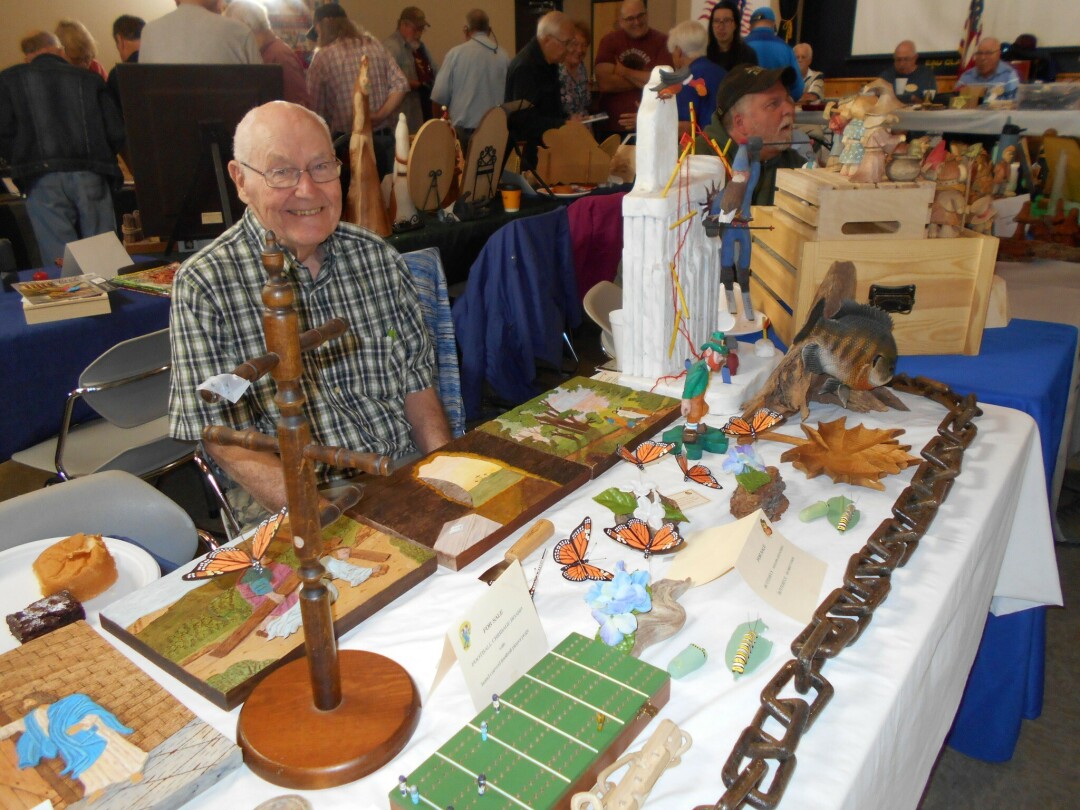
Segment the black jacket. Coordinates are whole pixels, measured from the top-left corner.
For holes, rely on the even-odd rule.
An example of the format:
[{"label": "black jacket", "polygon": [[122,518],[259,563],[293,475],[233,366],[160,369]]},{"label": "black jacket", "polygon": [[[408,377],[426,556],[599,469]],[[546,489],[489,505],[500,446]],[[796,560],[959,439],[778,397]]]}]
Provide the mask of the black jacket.
[{"label": "black jacket", "polygon": [[542,141],[543,133],[549,129],[561,127],[567,121],[561,103],[558,65],[547,63],[538,40],[534,37],[512,60],[508,70],[505,88],[505,101],[526,100],[532,104],[531,108],[515,112],[509,119],[511,144],[521,141],[526,141],[524,166],[531,168],[536,167],[537,149]]},{"label": "black jacket", "polygon": [[73,66],[60,57],[42,53],[31,62],[13,66],[0,73],[0,153],[11,165],[11,175],[25,190],[35,178],[52,172],[89,171],[111,178],[118,186],[123,179],[115,157],[124,140],[124,126],[118,109],[100,76],[86,69]]}]

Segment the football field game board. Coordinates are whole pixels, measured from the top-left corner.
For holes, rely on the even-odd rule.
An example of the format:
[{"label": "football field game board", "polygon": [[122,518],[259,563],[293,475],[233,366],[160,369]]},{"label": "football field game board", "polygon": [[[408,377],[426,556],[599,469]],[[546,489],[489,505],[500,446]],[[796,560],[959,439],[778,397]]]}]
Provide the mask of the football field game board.
[{"label": "football field game board", "polygon": [[477,715],[398,786],[389,791],[391,808],[467,808],[516,807],[537,810],[565,805],[573,792],[591,787],[597,773],[620,755],[669,698],[670,678],[666,672],[578,634],[571,634],[507,690]]}]

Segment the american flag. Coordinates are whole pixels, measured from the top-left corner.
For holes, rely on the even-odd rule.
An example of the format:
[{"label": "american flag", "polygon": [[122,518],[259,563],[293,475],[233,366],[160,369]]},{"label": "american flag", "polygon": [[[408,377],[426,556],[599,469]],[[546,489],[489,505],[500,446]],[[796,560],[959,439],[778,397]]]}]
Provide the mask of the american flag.
[{"label": "american flag", "polygon": [[981,19],[984,8],[984,0],[971,0],[968,17],[965,22],[965,28],[964,35],[959,45],[960,59],[959,73],[961,74],[974,65],[973,58],[979,42],[982,28]]}]

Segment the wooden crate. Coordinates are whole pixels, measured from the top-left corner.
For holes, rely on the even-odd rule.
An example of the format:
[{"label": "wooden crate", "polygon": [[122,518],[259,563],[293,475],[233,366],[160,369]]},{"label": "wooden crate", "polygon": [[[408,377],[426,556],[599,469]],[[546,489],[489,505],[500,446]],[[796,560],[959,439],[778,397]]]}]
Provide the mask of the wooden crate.
[{"label": "wooden crate", "polygon": [[778,335],[788,346],[808,316],[817,287],[834,261],[853,261],[857,272],[856,301],[868,304],[871,285],[915,285],[914,304],[909,314],[893,313],[894,333],[900,354],[978,354],[991,290],[998,239],[967,231],[956,239],[818,240],[815,229],[775,207],[755,207],[753,226],[775,226],[775,230],[754,230],[751,294],[755,307],[769,317]]},{"label": "wooden crate", "polygon": [[925,239],[930,209],[934,194],[934,184],[926,182],[885,182],[877,184],[856,184],[835,172],[801,169],[778,170],[774,205],[814,229],[818,240],[854,240]]}]

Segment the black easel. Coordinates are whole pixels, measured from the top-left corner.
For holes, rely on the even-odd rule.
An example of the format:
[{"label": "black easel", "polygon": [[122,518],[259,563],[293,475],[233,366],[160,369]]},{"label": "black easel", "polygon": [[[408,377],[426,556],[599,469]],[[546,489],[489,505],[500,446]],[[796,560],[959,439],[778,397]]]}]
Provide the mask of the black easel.
[{"label": "black easel", "polygon": [[201,144],[201,156],[172,228],[169,239],[166,245],[165,253],[170,254],[176,244],[184,226],[191,218],[199,216],[199,205],[198,192],[208,171],[214,178],[220,204],[225,229],[231,227],[234,222],[225,174],[224,156],[227,152],[231,136],[226,130],[224,122],[211,120],[198,122]]}]

